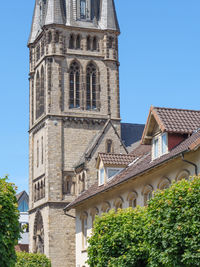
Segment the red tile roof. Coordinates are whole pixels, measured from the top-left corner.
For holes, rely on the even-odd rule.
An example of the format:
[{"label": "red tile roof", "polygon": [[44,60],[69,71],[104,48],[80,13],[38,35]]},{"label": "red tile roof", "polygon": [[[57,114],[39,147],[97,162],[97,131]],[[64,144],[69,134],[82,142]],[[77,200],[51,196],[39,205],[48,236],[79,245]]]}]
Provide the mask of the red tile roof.
[{"label": "red tile roof", "polygon": [[150,170],[161,165],[167,161],[171,160],[179,156],[183,153],[189,152],[190,150],[191,145],[192,145],[197,142],[196,141],[200,139],[200,131],[198,131],[184,141],[168,153],[157,159],[153,161],[151,161],[151,154],[150,152],[140,157],[136,162],[125,169],[121,173],[117,175],[108,183],[102,186],[98,186],[98,182],[93,185],[87,190],[80,195],[76,200],[69,204],[66,208],[66,210],[68,210],[75,207],[84,201],[95,196],[96,195],[109,190],[114,186],[120,185],[120,184],[125,182],[130,179],[132,179],[137,176]]},{"label": "red tile roof", "polygon": [[165,131],[168,132],[184,134],[190,134],[194,131],[200,127],[200,111],[196,110],[177,109],[169,108],[154,107],[153,109],[156,113],[161,121]]},{"label": "red tile roof", "polygon": [[104,165],[119,165],[128,166],[129,162],[130,163],[136,158],[135,155],[127,154],[113,154],[103,153],[99,153],[99,156],[102,161],[103,161]]}]

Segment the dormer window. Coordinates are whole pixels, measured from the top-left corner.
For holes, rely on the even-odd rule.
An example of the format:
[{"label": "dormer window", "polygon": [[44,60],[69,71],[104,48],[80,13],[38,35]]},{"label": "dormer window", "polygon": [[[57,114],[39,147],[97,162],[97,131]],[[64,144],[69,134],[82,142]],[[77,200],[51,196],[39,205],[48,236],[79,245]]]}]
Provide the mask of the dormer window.
[{"label": "dormer window", "polygon": [[82,19],[86,19],[86,0],[80,0],[80,18]]},{"label": "dormer window", "polygon": [[152,146],[152,158],[153,160],[167,153],[168,151],[168,142],[167,133],[163,133],[163,134],[156,135],[153,139]]}]

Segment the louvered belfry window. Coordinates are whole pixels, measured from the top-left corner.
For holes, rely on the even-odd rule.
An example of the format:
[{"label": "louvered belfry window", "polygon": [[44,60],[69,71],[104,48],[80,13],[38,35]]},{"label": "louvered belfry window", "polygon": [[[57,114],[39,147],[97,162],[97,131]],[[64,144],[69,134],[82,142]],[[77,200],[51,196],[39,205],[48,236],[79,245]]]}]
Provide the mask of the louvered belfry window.
[{"label": "louvered belfry window", "polygon": [[80,18],[82,19],[86,19],[86,0],[80,0]]}]

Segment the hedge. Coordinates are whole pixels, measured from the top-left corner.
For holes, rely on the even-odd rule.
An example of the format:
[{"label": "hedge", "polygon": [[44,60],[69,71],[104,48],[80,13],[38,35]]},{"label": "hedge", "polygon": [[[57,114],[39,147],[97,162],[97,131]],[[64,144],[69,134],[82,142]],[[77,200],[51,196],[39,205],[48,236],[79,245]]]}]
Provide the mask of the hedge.
[{"label": "hedge", "polygon": [[17,252],[17,262],[15,266],[16,267],[51,267],[51,263],[49,259],[44,255],[40,254],[35,254],[23,252]]},{"label": "hedge", "polygon": [[15,194],[16,196],[16,188],[13,183],[8,183],[7,181],[7,177],[3,178],[0,178],[0,266],[5,267],[13,267],[15,264],[16,259],[15,246],[18,242],[18,240],[20,237],[19,214],[17,200]]}]

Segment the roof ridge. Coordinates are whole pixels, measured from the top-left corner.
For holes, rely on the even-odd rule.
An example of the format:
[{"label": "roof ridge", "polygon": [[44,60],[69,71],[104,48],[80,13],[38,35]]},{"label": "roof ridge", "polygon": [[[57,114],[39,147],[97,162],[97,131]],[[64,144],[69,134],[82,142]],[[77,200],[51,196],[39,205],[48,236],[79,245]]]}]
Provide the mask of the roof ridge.
[{"label": "roof ridge", "polygon": [[154,107],[154,109],[160,109],[169,110],[184,111],[195,112],[199,112],[200,114],[200,110],[185,109],[178,108],[174,108],[162,107]]}]

